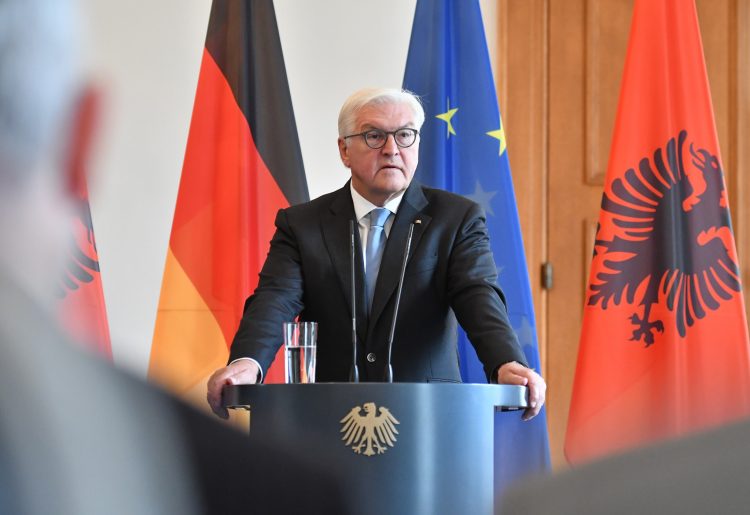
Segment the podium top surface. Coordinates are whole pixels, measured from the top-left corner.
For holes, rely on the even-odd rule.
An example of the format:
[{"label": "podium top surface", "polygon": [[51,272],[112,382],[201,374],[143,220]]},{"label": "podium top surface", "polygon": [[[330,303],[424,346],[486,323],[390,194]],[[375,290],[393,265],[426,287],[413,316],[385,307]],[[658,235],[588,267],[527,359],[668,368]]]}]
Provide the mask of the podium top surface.
[{"label": "podium top surface", "polygon": [[337,397],[363,396],[394,397],[412,397],[417,403],[421,400],[428,401],[443,398],[466,398],[505,411],[523,409],[527,407],[527,388],[523,386],[486,384],[434,383],[315,383],[313,384],[280,384],[234,385],[225,386],[223,392],[224,406],[228,408],[249,408],[255,403],[271,401],[278,398],[285,398],[302,396],[323,399],[333,399]]}]

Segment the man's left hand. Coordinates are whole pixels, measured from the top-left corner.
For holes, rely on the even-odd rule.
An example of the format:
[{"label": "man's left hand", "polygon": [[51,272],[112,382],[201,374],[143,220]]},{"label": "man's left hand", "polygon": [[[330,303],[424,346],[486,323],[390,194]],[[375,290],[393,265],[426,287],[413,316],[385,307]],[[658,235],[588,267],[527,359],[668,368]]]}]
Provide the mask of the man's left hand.
[{"label": "man's left hand", "polygon": [[546,391],[546,384],[543,378],[532,369],[524,366],[517,362],[504,363],[498,370],[497,375],[497,383],[502,384],[527,386],[529,391],[528,401],[530,406],[524,411],[523,420],[529,420],[537,415],[541,409],[545,401]]}]

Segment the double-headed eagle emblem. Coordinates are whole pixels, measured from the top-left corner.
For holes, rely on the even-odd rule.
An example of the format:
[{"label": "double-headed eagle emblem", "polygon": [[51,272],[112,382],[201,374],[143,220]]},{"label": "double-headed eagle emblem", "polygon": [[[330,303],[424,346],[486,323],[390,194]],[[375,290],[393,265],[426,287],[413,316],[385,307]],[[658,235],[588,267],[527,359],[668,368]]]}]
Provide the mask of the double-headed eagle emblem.
[{"label": "double-headed eagle emblem", "polygon": [[673,316],[673,325],[680,337],[685,337],[689,328],[741,291],[740,271],[736,254],[721,166],[717,156],[690,143],[686,150],[687,132],[681,130],[677,136],[670,139],[664,148],[657,148],[652,155],[643,157],[638,164],[613,181],[610,191],[605,191],[601,208],[611,219],[616,232],[605,236],[600,225],[595,245],[595,256],[600,256],[603,265],[590,285],[588,303],[606,310],[610,302],[619,305],[623,300],[639,309],[630,316],[633,327],[631,341],[644,341],[646,348],[654,343],[656,332],[664,332],[667,313]]},{"label": "double-headed eagle emblem", "polygon": [[[395,425],[400,423],[386,407],[376,408],[375,402],[367,402],[361,406],[356,406],[340,421],[342,425],[342,441],[356,453],[371,456],[378,454],[383,454],[388,448],[394,446],[398,432]],[[364,416],[360,413],[364,411]]]}]

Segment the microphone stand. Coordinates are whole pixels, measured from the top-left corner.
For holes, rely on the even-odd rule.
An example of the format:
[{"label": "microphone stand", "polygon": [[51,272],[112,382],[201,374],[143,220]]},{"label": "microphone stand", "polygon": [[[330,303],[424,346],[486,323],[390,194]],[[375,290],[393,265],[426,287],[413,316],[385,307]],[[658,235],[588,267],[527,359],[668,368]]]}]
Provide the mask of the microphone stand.
[{"label": "microphone stand", "polygon": [[350,268],[351,290],[352,331],[352,362],[349,380],[354,383],[359,383],[359,375],[357,351],[357,334],[356,311],[356,294],[355,271],[356,262],[355,237],[355,222],[350,219]]},{"label": "microphone stand", "polygon": [[387,345],[387,363],[384,374],[384,382],[393,383],[392,354],[392,350],[396,324],[402,291],[406,267],[414,229],[414,223],[411,223],[410,225],[403,258],[395,302],[394,311],[389,335]]}]

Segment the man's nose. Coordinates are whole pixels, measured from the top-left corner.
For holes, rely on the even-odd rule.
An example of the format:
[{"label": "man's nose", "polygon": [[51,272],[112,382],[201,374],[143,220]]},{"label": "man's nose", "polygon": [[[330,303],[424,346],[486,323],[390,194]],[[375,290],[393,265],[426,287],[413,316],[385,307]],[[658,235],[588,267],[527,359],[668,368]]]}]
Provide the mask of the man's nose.
[{"label": "man's nose", "polygon": [[394,134],[386,134],[386,140],[385,144],[382,148],[382,152],[387,155],[395,155],[399,154],[400,149],[396,143]]}]

